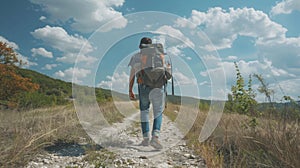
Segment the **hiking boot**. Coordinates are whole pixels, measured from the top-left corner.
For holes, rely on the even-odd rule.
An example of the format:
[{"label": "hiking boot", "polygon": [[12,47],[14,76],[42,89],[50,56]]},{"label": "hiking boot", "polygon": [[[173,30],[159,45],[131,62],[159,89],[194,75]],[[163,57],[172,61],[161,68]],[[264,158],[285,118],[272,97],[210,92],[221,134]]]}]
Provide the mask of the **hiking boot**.
[{"label": "hiking boot", "polygon": [[144,138],[142,142],[141,141],[140,146],[149,146],[150,142],[149,143],[149,138]]},{"label": "hiking boot", "polygon": [[150,142],[150,145],[156,149],[159,150],[163,148],[163,147],[159,141],[157,136],[156,136],[152,137],[152,138]]}]

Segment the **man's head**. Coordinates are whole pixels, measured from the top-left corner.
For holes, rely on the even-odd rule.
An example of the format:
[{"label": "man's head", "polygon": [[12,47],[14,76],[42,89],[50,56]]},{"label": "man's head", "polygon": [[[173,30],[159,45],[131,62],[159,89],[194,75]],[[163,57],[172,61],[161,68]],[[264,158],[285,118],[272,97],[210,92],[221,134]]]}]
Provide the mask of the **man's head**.
[{"label": "man's head", "polygon": [[143,37],[140,41],[139,49],[140,48],[141,49],[143,44],[152,44],[152,42],[151,38],[145,37]]}]

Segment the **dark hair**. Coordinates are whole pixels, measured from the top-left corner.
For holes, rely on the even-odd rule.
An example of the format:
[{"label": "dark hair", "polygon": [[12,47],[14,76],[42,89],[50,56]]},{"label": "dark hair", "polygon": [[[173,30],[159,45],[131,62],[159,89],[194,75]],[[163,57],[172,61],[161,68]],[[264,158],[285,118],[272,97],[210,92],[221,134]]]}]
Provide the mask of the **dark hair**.
[{"label": "dark hair", "polygon": [[139,49],[140,48],[142,48],[142,44],[152,44],[152,42],[151,38],[147,37],[143,37],[140,41]]}]

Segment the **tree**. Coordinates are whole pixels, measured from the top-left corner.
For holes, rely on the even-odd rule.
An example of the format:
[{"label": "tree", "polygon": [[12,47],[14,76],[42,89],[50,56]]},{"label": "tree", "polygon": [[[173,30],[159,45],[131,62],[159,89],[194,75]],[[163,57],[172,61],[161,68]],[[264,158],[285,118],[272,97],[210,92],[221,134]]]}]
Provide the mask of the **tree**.
[{"label": "tree", "polygon": [[22,61],[17,58],[17,54],[13,49],[13,48],[8,46],[6,43],[0,42],[0,105],[3,105],[11,108],[17,106],[18,97],[18,93],[19,94],[23,92],[30,92],[35,91],[39,89],[39,85],[31,82],[31,80],[32,79],[23,77],[18,74],[17,73],[18,66],[23,65]]},{"label": "tree", "polygon": [[22,65],[22,61],[17,58],[17,54],[16,53],[13,49],[13,48],[8,46],[7,44],[0,41],[0,62],[1,64],[10,65],[15,65],[17,64]]}]

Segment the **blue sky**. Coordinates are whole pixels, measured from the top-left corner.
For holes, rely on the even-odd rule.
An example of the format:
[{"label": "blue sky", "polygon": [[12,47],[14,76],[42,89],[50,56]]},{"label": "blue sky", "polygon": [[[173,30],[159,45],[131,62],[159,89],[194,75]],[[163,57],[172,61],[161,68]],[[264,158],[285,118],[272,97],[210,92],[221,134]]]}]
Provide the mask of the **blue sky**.
[{"label": "blue sky", "polygon": [[[299,21],[300,13],[300,0],[292,0],[265,1],[257,0],[192,0],[188,1],[176,0],[153,1],[139,0],[51,0],[47,1],[43,0],[6,0],[1,2],[0,11],[0,41],[6,42],[18,52],[20,58],[28,62],[25,68],[34,70],[52,77],[81,84],[112,89],[127,93],[129,69],[127,65],[131,55],[136,52],[139,40],[142,36],[150,36],[157,42],[164,43],[168,56],[172,57],[176,90],[176,94],[188,95],[208,99],[224,99],[235,81],[235,75],[234,62],[237,62],[243,75],[247,81],[249,74],[257,73],[262,75],[271,88],[275,91],[274,100],[279,102],[283,95],[289,95],[296,99],[300,96],[300,25]],[[257,92],[257,100],[264,101],[265,97]],[[255,79],[252,84],[255,90],[260,84]]]}]

